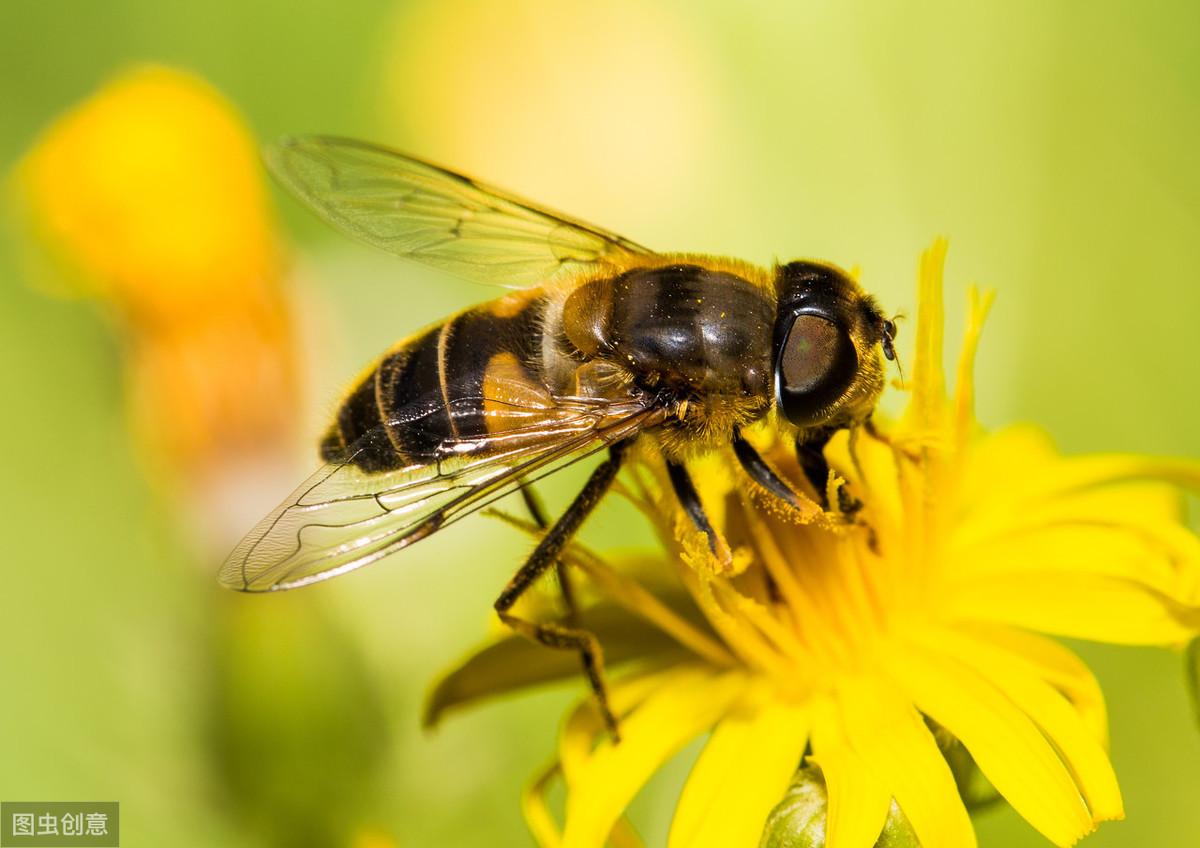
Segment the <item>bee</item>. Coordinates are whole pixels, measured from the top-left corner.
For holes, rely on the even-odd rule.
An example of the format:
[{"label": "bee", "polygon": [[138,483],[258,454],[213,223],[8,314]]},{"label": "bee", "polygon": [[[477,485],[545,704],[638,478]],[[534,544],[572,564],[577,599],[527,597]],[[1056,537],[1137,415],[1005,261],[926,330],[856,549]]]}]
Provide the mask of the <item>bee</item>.
[{"label": "bee", "polygon": [[[268,167],[291,191],[338,229],[384,250],[467,278],[521,288],[422,330],[391,347],[348,391],[319,445],[325,465],[251,530],[224,563],[219,580],[237,591],[262,592],[305,586],[361,568],[408,547],[506,495],[521,492],[545,533],[493,605],[503,621],[546,646],[577,650],[613,736],[617,727],[606,700],[600,647],[592,634],[572,626],[526,622],[510,612],[520,595],[551,566],[612,484],[634,440],[655,439],[666,461],[670,483],[684,510],[716,552],[720,543],[686,467],[689,457],[729,445],[748,478],[787,507],[813,502],[769,466],[742,431],[769,417],[794,440],[798,458],[818,501],[823,501],[829,473],[822,449],[834,432],[867,424],[884,384],[883,357],[894,359],[895,326],[850,275],[829,263],[798,260],[766,269],[733,259],[655,252],[627,239],[436,166],[369,143],[326,136],[284,139],[267,153]],[[562,515],[549,523],[528,484],[599,452],[606,455]]]}]

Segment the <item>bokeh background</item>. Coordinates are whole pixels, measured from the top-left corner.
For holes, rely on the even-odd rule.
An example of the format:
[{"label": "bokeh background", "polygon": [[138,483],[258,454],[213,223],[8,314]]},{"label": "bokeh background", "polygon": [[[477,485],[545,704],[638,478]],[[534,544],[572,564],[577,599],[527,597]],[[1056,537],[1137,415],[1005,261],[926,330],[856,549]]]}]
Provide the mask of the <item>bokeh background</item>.
[{"label": "bokeh background", "polygon": [[[212,578],[225,546],[310,469],[313,443],[347,379],[396,338],[493,292],[407,265],[340,238],[271,186],[251,162],[228,219],[247,213],[267,250],[252,282],[274,330],[220,342],[225,310],[245,282],[225,259],[197,281],[197,301],[171,301],[182,284],[173,272],[138,277],[134,292],[97,284],[97,267],[38,236],[37,204],[84,205],[96,188],[65,166],[31,195],[19,162],[46,143],[52,122],[140,63],[193,73],[248,146],[288,133],[327,132],[378,140],[455,167],[661,248],[731,254],[762,262],[810,255],[861,268],[863,281],[889,309],[912,312],[916,256],[935,234],[950,235],[949,317],[957,327],[968,281],[999,289],[980,357],[980,418],[993,426],[1024,418],[1044,424],[1065,449],[1200,455],[1196,352],[1200,299],[1200,5],[1185,2],[785,3],[506,2],[86,2],[11,0],[0,5],[0,158],[14,212],[0,247],[0,442],[5,452],[0,504],[0,799],[119,799],[125,846],[529,845],[517,804],[521,783],[551,755],[557,718],[581,682],[450,717],[432,735],[419,730],[421,702],[435,674],[489,634],[488,606],[529,543],[499,523],[478,516],[387,564],[310,591],[266,598],[223,594]],[[1176,654],[1079,645],[1109,695],[1113,753],[1129,820],[1101,827],[1088,846],[1200,844],[1200,742]],[[137,183],[106,187],[107,199],[168,229],[206,228],[187,196]],[[650,845],[660,843],[693,747],[639,796],[632,816]],[[246,397],[224,395],[223,418],[250,428],[230,444],[187,430],[195,398],[232,382]],[[165,350],[182,337],[179,315],[217,329],[216,358],[201,357],[178,382]],[[616,504],[591,521],[584,536],[604,550],[650,543],[649,533]],[[1000,807],[978,818],[983,846],[1044,845],[1013,813]],[[545,494],[561,504],[572,483],[558,480]],[[146,297],[166,299],[163,315],[145,308]]]}]

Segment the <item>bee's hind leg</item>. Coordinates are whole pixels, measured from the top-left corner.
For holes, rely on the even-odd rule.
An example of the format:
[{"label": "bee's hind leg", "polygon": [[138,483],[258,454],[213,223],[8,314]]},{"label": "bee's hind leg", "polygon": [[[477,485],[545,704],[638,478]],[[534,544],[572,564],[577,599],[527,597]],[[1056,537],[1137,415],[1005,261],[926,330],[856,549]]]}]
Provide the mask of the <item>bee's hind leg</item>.
[{"label": "bee's hind leg", "polygon": [[[570,624],[575,624],[578,619],[578,609],[569,571],[565,563],[560,559],[555,559],[554,566],[557,580],[565,609],[566,620]],[[545,531],[550,527],[549,519],[542,501],[530,484],[523,484],[520,490],[521,495],[527,509],[534,523],[540,530]]]},{"label": "bee's hind leg", "polygon": [[[566,615],[566,623],[573,626],[580,620],[580,608],[575,601],[575,589],[571,584],[571,573],[563,560],[558,559],[554,561],[554,577],[558,578],[558,590],[563,599],[563,605]],[[521,498],[529,511],[529,516],[541,531],[545,532],[550,526],[550,518],[546,514],[546,508],[531,485],[527,483],[521,489]]]},{"label": "bee's hind leg", "polygon": [[528,639],[550,648],[578,651],[586,677],[593,692],[605,724],[615,743],[620,741],[619,725],[609,703],[602,649],[596,635],[584,629],[569,627],[551,623],[538,623],[516,617],[507,612],[497,610],[500,619],[508,626]]},{"label": "bee's hind leg", "polygon": [[609,457],[594,470],[584,487],[564,512],[543,536],[536,548],[506,586],[494,604],[494,608],[503,622],[520,634],[547,647],[578,651],[589,683],[595,695],[606,726],[614,741],[619,741],[618,724],[609,704],[605,679],[602,649],[594,634],[582,629],[555,624],[531,622],[513,615],[508,611],[536,579],[559,560],[561,552],[610,487],[620,468],[624,444],[619,442],[611,447]]}]

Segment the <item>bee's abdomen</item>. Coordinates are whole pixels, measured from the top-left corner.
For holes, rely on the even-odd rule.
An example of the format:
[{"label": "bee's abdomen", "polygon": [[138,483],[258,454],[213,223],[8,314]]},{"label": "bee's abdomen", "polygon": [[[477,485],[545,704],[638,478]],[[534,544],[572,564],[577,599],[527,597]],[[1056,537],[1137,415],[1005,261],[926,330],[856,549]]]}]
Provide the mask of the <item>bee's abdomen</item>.
[{"label": "bee's abdomen", "polygon": [[442,445],[488,434],[484,405],[484,385],[489,364],[499,353],[519,363],[528,380],[537,382],[536,367],[540,345],[541,300],[531,300],[516,310],[501,307],[502,300],[468,310],[401,343],[384,357],[370,373],[366,374],[341,404],[336,419],[321,442],[321,454],[326,461],[349,461],[369,472],[385,471],[411,464],[428,464]]}]

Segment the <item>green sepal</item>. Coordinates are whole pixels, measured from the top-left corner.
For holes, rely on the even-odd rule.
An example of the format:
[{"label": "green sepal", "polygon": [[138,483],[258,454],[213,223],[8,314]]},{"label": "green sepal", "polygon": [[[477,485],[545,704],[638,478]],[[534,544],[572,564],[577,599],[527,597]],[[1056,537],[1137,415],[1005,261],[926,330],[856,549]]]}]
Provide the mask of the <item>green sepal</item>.
[{"label": "green sepal", "polygon": [[[828,802],[826,788],[819,769],[806,765],[796,773],[784,797],[768,816],[758,848],[821,848],[825,845],[826,819]],[[875,848],[921,848],[916,835],[897,805],[893,802]]]},{"label": "green sepal", "polygon": [[960,796],[967,810],[972,814],[987,808],[1001,801],[1002,797],[982,773],[972,755],[960,741],[938,724],[927,718],[926,722],[933,734],[943,756],[950,768]]}]

